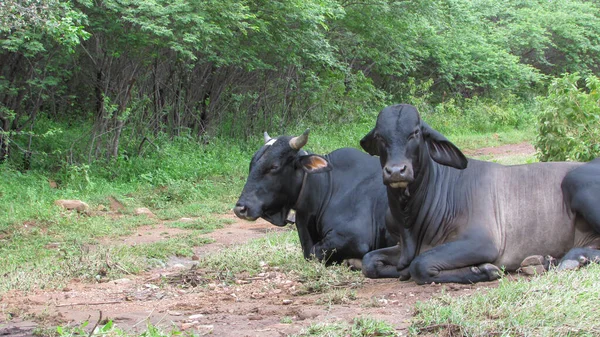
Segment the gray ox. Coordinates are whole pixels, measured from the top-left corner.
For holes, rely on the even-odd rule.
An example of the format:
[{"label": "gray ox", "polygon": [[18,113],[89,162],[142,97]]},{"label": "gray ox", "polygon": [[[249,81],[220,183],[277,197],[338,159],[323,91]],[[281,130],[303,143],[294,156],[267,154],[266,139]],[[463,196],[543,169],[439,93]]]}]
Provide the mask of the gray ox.
[{"label": "gray ox", "polygon": [[465,158],[462,152],[442,135],[421,120],[416,108],[410,105],[395,105],[384,108],[378,116],[375,128],[361,140],[361,146],[369,153],[380,157],[384,183],[387,187],[389,207],[386,217],[387,230],[401,243],[397,246],[374,251],[363,257],[363,273],[369,277],[400,277],[401,281],[411,278],[418,284],[437,282],[471,283],[498,279],[501,267],[510,272],[518,269],[521,263],[548,266],[549,258],[531,258],[532,255],[563,257],[558,269],[575,268],[589,261],[598,259],[600,243],[600,163],[594,162],[585,165],[569,162],[542,163],[508,166]]},{"label": "gray ox", "polygon": [[308,142],[308,129],[303,135],[296,137],[284,136],[272,139],[265,132],[265,143],[252,158],[248,177],[241,195],[234,209],[236,216],[251,221],[261,217],[278,226],[285,226],[287,213],[292,209],[296,211],[295,215],[296,225],[305,259],[313,256],[329,264],[345,260],[360,259],[369,251],[395,244],[385,229],[385,211],[387,207],[386,191],[380,180],[380,169],[378,160],[359,150],[348,148],[339,149],[323,156],[308,153],[301,149]]}]

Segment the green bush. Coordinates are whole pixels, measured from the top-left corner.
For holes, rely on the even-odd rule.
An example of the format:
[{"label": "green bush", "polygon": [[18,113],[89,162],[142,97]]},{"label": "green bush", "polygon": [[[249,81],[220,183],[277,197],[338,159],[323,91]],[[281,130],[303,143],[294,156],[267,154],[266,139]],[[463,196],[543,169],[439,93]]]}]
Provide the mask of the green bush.
[{"label": "green bush", "polygon": [[548,96],[540,100],[542,111],[539,118],[538,134],[535,145],[539,152],[539,160],[544,161],[588,161],[600,155],[600,78],[591,75],[585,79],[585,89],[579,86],[583,79],[577,74],[567,74],[562,77],[555,79],[550,87]]}]

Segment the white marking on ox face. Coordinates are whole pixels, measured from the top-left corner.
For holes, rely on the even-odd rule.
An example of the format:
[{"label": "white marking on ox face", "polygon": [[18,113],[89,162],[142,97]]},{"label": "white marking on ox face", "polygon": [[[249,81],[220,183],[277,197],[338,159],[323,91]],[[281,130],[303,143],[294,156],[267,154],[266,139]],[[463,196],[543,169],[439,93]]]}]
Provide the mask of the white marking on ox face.
[{"label": "white marking on ox face", "polygon": [[270,139],[266,144],[265,142],[265,146],[270,146],[274,144],[277,140],[276,138],[274,139]]},{"label": "white marking on ox face", "polygon": [[395,183],[390,183],[389,186],[393,188],[406,188],[408,184],[408,182],[393,182]]}]

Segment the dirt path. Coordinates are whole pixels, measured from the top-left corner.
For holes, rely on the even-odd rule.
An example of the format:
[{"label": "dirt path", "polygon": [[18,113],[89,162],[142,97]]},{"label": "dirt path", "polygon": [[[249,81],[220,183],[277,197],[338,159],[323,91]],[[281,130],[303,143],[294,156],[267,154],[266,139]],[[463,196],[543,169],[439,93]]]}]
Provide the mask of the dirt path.
[{"label": "dirt path", "polygon": [[[351,322],[354,317],[363,316],[386,320],[405,333],[415,302],[426,300],[443,290],[455,294],[467,294],[481,287],[494,286],[494,282],[481,285],[436,285],[418,286],[412,282],[400,282],[396,280],[366,280],[363,286],[356,290],[356,299],[340,304],[323,304],[325,295],[292,295],[298,283],[275,269],[267,269],[257,277],[238,280],[236,285],[210,284],[206,287],[186,288],[159,281],[179,273],[197,261],[179,258],[171,260],[167,267],[131,277],[98,284],[71,282],[65,289],[50,291],[36,291],[25,294],[13,291],[2,298],[2,309],[16,314],[9,324],[0,324],[0,335],[21,336],[30,335],[36,326],[76,325],[88,320],[91,326],[98,320],[101,310],[103,319],[112,319],[118,327],[134,332],[146,331],[148,321],[168,331],[170,327],[194,332],[201,335],[211,333],[216,336],[279,336],[295,333],[313,323],[344,321]],[[275,227],[264,221],[248,222],[241,220],[206,235],[215,239],[214,243],[196,248],[196,255],[200,256],[236,244],[240,244],[274,231],[284,231],[289,229]],[[162,239],[157,233],[165,233],[166,226],[141,226],[133,235],[123,238],[123,242],[130,244],[147,243]]]},{"label": "dirt path", "polygon": [[[103,319],[112,319],[118,327],[131,332],[146,331],[148,322],[169,331],[171,327],[200,334],[210,334],[217,336],[279,336],[297,333],[303,328],[315,323],[346,321],[351,322],[354,317],[365,316],[384,320],[394,325],[400,334],[405,335],[416,301],[425,301],[443,291],[455,295],[469,294],[480,288],[495,286],[496,282],[473,285],[458,285],[454,284],[418,286],[412,282],[400,282],[396,280],[367,280],[356,292],[356,298],[346,303],[334,304],[323,304],[325,295],[293,295],[297,284],[295,280],[274,269],[267,268],[259,277],[239,279],[235,285],[211,284],[203,287],[187,288],[159,281],[187,270],[198,262],[191,259],[173,258],[165,268],[152,270],[143,274],[104,283],[83,283],[74,281],[62,290],[46,291],[39,290],[28,293],[11,292],[3,296],[0,305],[0,336],[29,336],[37,326],[78,325],[87,320],[91,322],[86,331],[97,322],[101,311]],[[216,242],[194,249],[197,256],[211,253],[232,245],[241,244],[270,232],[290,230],[273,226],[262,220],[251,222],[239,220],[232,215],[225,215],[236,222],[206,235]],[[133,235],[121,239],[124,244],[138,244],[154,242],[184,231],[160,225],[139,227]],[[533,149],[528,143],[500,147],[481,149],[468,154],[479,156],[488,154],[501,155],[508,153],[533,153]]]}]

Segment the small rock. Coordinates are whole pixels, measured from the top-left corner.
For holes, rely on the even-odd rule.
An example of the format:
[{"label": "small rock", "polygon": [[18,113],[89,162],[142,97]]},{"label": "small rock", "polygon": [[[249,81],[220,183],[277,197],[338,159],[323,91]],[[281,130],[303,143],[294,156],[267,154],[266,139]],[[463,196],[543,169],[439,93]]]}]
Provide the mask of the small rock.
[{"label": "small rock", "polygon": [[89,205],[82,201],[78,200],[72,200],[60,199],[62,200],[57,200],[55,201],[55,205],[62,207],[65,209],[70,210],[75,210],[80,213],[82,213],[88,211],[89,207]]},{"label": "small rock", "polygon": [[158,289],[159,287],[159,286],[152,284],[146,284],[144,285],[146,288],[153,289]]},{"label": "small rock", "polygon": [[196,314],[192,315],[188,317],[190,320],[194,320],[204,317],[204,315],[202,314]]},{"label": "small rock", "polygon": [[181,312],[171,311],[167,311],[168,314],[174,316],[182,316],[183,314]]},{"label": "small rock", "polygon": [[249,318],[247,319],[252,320],[262,320],[263,318],[262,316],[258,315],[252,315],[247,317]]},{"label": "small rock", "polygon": [[194,322],[186,323],[182,323],[181,328],[183,330],[187,330],[197,325],[200,322],[195,321]]},{"label": "small rock", "polygon": [[118,284],[126,284],[131,282],[131,279],[126,278],[123,278],[119,279],[113,280],[113,283]]},{"label": "small rock", "polygon": [[181,269],[186,268],[185,265],[184,265],[180,263],[177,263],[175,264],[171,267]]},{"label": "small rock", "polygon": [[193,255],[192,258],[192,260],[197,261],[200,259],[198,255]]},{"label": "small rock", "polygon": [[282,301],[283,305],[288,305],[293,303],[293,301],[289,299],[285,299]]},{"label": "small rock", "polygon": [[96,209],[98,211],[104,212],[108,210],[106,206],[102,204],[99,204]]},{"label": "small rock", "polygon": [[182,222],[193,222],[194,220],[195,219],[184,217],[181,218],[177,221]]},{"label": "small rock", "polygon": [[145,216],[152,218],[156,216],[148,209],[149,208],[143,207],[141,208],[137,208],[134,210],[134,214],[137,215],[147,215]]},{"label": "small rock", "polygon": [[50,179],[48,179],[49,187],[54,189],[58,188],[58,184],[54,181]]}]

